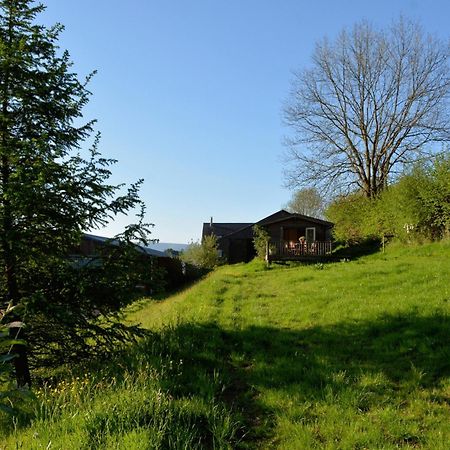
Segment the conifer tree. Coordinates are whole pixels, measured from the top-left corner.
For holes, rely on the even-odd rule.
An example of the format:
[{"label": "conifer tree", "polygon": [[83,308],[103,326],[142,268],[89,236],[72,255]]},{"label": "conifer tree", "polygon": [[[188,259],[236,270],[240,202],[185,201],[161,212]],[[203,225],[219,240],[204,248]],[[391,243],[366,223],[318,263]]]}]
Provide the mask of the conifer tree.
[{"label": "conifer tree", "polygon": [[[94,137],[89,151],[85,149],[93,133],[95,121],[83,122],[83,109],[90,97],[87,85],[92,74],[81,82],[73,71],[68,51],[61,52],[56,44],[63,27],[58,24],[50,28],[35,24],[36,19],[45,7],[30,0],[0,0],[0,286],[0,311],[21,303],[25,316],[13,317],[9,335],[14,339],[24,337],[20,322],[25,317],[27,335],[37,337],[36,330],[45,331],[45,315],[49,326],[62,325],[58,331],[67,333],[63,340],[70,340],[72,330],[74,340],[80,338],[79,331],[95,318],[92,311],[108,315],[125,300],[112,296],[108,302],[99,291],[97,297],[82,295],[80,291],[81,269],[76,267],[67,257],[79,243],[83,231],[102,226],[117,214],[126,212],[143,205],[137,193],[142,180],[132,185],[123,193],[124,186],[109,184],[110,167],[115,161],[101,157],[97,149],[99,137]],[[13,348],[16,377],[19,385],[30,384],[26,347],[17,340]],[[138,224],[127,229],[121,242],[131,243],[136,236],[145,237],[146,228],[141,218]],[[39,327],[32,324],[40,317]],[[39,336],[45,343],[45,332]],[[85,339],[96,337],[90,333]],[[113,270],[118,271],[120,267],[115,265]],[[118,288],[119,296],[124,293]]]}]

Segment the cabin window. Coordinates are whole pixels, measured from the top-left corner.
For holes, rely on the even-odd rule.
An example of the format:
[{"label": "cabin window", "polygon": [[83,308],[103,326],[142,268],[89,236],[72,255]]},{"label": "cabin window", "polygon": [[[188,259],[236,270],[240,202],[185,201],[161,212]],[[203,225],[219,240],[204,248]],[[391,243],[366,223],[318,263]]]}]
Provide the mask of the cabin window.
[{"label": "cabin window", "polygon": [[314,242],[316,239],[316,229],[313,227],[309,228],[306,228],[305,233],[306,240],[309,244],[309,242]]}]

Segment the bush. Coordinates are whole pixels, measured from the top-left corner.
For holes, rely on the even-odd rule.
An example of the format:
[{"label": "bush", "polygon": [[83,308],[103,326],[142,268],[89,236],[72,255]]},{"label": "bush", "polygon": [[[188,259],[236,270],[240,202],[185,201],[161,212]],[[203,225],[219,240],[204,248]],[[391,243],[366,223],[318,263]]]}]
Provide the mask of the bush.
[{"label": "bush", "polygon": [[253,225],[253,241],[254,247],[256,251],[257,257],[261,259],[265,259],[267,243],[270,241],[270,236],[268,232],[263,228],[257,225]]},{"label": "bush", "polygon": [[450,234],[450,155],[438,157],[433,162],[417,165],[409,172],[400,177],[398,181],[387,188],[376,198],[370,199],[359,192],[335,199],[326,211],[327,218],[335,223],[334,234],[335,238],[348,244],[359,243],[368,239],[380,239],[386,236],[394,236],[403,241],[407,241],[419,239],[439,239]]},{"label": "bush", "polygon": [[419,230],[423,232],[426,231],[432,239],[438,239],[450,234],[450,155],[438,157],[433,163],[417,168],[416,178],[420,180],[419,188],[417,195],[419,206],[418,222],[417,225]]},{"label": "bush", "polygon": [[211,235],[204,237],[201,243],[197,242],[190,244],[184,252],[180,255],[183,262],[187,263],[199,268],[210,270],[217,266],[221,263],[221,259],[219,255],[217,236]]},{"label": "bush", "polygon": [[370,210],[371,204],[370,200],[360,192],[345,196],[339,197],[331,203],[326,212],[327,218],[334,223],[333,235],[336,240],[351,244],[359,243],[366,238],[366,233],[364,221],[368,210]]}]

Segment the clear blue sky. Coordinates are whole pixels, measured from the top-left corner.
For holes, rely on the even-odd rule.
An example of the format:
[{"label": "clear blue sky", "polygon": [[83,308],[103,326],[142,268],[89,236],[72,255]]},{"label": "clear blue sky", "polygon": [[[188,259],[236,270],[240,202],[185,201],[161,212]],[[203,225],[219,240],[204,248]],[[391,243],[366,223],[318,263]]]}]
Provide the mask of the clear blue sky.
[{"label": "clear blue sky", "polygon": [[[288,132],[281,121],[281,104],[288,95],[292,71],[309,66],[315,42],[325,36],[332,38],[343,28],[365,18],[377,25],[389,24],[401,15],[420,21],[426,31],[447,39],[450,16],[450,2],[446,0],[383,0],[379,1],[355,0],[159,0],[44,0],[48,10],[38,19],[45,24],[60,22],[67,27],[60,41],[61,48],[69,50],[77,72],[82,76],[95,69],[99,72],[90,86],[94,96],[85,111],[86,118],[97,118],[102,137],[100,150],[104,156],[120,160],[114,168],[114,181],[129,183],[139,178],[146,179],[141,194],[147,205],[149,221],[155,224],[152,236],[166,242],[186,243],[200,238],[202,223],[212,216],[216,222],[234,221],[238,222],[255,221],[281,208],[289,199],[291,192],[283,187],[282,167],[283,137]],[[127,223],[127,218],[120,218],[96,234],[114,235]]]}]

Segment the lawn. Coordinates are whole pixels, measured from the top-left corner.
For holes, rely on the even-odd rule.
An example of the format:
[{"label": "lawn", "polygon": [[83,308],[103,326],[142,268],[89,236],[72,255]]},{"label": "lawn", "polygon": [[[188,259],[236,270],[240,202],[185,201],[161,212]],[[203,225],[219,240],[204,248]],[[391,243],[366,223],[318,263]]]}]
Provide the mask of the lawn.
[{"label": "lawn", "polygon": [[[187,290],[160,301],[149,299],[138,303],[128,310],[127,321],[142,323],[149,331],[149,337],[111,357],[109,361],[67,370],[41,387],[35,405],[29,415],[18,420],[13,431],[3,439],[1,449],[28,448],[182,448],[375,449],[406,448],[449,449],[450,436],[450,242],[408,247],[390,246],[385,253],[378,253],[351,261],[311,265],[272,266],[268,271],[261,262],[221,267]],[[8,419],[4,417],[3,430],[7,429]]]}]

